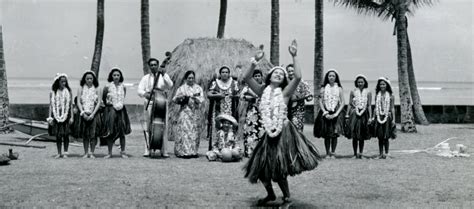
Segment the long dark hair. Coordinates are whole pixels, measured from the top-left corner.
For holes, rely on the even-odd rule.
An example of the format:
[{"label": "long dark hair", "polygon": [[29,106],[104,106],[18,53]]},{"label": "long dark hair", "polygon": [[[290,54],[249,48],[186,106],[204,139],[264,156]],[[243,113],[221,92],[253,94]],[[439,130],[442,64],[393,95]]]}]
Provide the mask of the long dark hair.
[{"label": "long dark hair", "polygon": [[329,81],[328,77],[330,72],[334,72],[335,76],[336,76],[335,80],[335,84],[336,82],[339,86],[339,87],[343,88],[342,87],[339,76],[337,72],[333,70],[329,70],[325,75],[324,77],[324,81],[321,87],[325,87],[329,82]]},{"label": "long dark hair", "polygon": [[123,82],[124,80],[124,78],[122,72],[121,73],[120,69],[116,68],[113,68],[110,72],[108,76],[108,77],[107,81],[110,82],[114,81],[113,80],[113,77],[112,76],[114,72],[119,72],[120,76],[120,78],[119,82]]},{"label": "long dark hair", "polygon": [[86,71],[83,75],[81,80],[80,81],[80,86],[83,87],[86,82],[85,80],[87,75],[89,74],[92,75],[93,79],[93,83],[94,87],[98,87],[99,85],[97,78],[93,72],[89,71],[87,73]]},{"label": "long dark hair", "polygon": [[68,80],[66,76],[61,76],[59,78],[55,80],[52,86],[52,90],[55,94],[56,93],[60,86],[59,81],[60,83],[61,78],[65,77],[64,78],[66,79],[66,82],[65,89],[66,87],[71,94],[71,90],[68,84]]},{"label": "long dark hair", "polygon": [[362,78],[364,80],[364,84],[363,88],[368,88],[368,83],[366,79],[364,78],[366,77],[361,76],[357,76],[354,82],[355,87],[358,88],[358,83],[357,85],[358,79]]},{"label": "long dark hair", "polygon": [[375,88],[376,94],[381,91],[379,85],[381,81],[385,82],[386,84],[386,91],[390,93],[391,96],[393,94],[392,89],[390,84],[384,80],[380,79],[377,81],[376,90]]},{"label": "long dark hair", "polygon": [[[271,73],[266,76],[265,81],[265,86],[267,86],[271,84],[271,78],[272,74],[278,69],[276,69],[271,72]],[[282,73],[284,74],[284,78],[282,83],[281,83],[279,87],[281,87],[283,90],[288,84],[288,80],[287,75],[286,73]]]}]

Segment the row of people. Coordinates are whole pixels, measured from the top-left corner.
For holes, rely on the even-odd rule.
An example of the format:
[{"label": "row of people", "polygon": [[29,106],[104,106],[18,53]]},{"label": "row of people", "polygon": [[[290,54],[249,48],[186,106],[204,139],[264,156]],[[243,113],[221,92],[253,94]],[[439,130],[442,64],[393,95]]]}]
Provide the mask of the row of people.
[{"label": "row of people", "polygon": [[324,142],[326,151],[326,157],[331,158],[335,158],[335,154],[338,136],[343,135],[352,140],[354,157],[361,158],[363,153],[364,145],[364,141],[374,137],[378,138],[379,142],[379,158],[385,158],[389,151],[389,139],[396,138],[394,98],[389,79],[382,77],[379,78],[375,89],[375,110],[372,112],[372,95],[368,88],[367,78],[363,75],[357,75],[354,84],[355,88],[350,92],[349,103],[344,111],[344,100],[342,86],[340,82],[339,76],[336,70],[330,69],[325,75],[323,84],[320,93],[320,111],[315,120],[313,132],[314,136],[318,138],[324,138]]},{"label": "row of people", "polygon": [[[124,104],[124,100],[126,93],[126,89],[123,84],[123,75],[119,68],[113,68],[109,74],[106,86],[100,91],[98,87],[99,84],[95,73],[91,71],[86,71],[83,75],[80,81],[80,85],[74,105],[72,93],[68,83],[68,76],[63,73],[59,73],[55,76],[49,97],[50,99],[49,111],[47,121],[49,125],[48,130],[49,134],[56,137],[57,150],[58,154],[54,158],[67,158],[68,154],[69,138],[69,134],[83,139],[84,153],[84,158],[95,158],[94,153],[97,142],[97,138],[101,137],[101,144],[108,146],[108,154],[104,157],[109,159],[112,155],[112,150],[115,140],[120,139],[121,155],[123,158],[127,158],[125,151],[125,135],[131,133],[130,121]],[[64,141],[64,152],[62,152],[62,144]],[[102,103],[103,109],[99,111]]]}]

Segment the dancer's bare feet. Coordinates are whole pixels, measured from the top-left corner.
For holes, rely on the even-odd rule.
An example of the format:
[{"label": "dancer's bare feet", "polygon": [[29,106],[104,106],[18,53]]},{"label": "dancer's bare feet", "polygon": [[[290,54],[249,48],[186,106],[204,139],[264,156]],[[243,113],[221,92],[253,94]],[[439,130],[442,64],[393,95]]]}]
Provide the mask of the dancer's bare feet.
[{"label": "dancer's bare feet", "polygon": [[58,154],[53,157],[56,159],[58,159],[62,157],[61,154]]},{"label": "dancer's bare feet", "polygon": [[92,153],[90,155],[89,153],[89,157],[92,159],[95,159],[95,157],[93,153]]},{"label": "dancer's bare feet", "polygon": [[111,157],[111,155],[109,154],[105,156],[104,155],[104,159],[112,158]]},{"label": "dancer's bare feet", "polygon": [[82,158],[88,158],[88,154],[84,154]]},{"label": "dancer's bare feet", "polygon": [[264,205],[269,202],[272,201],[276,200],[276,196],[274,195],[268,195],[264,198],[260,199],[257,201],[257,205],[260,206]]}]

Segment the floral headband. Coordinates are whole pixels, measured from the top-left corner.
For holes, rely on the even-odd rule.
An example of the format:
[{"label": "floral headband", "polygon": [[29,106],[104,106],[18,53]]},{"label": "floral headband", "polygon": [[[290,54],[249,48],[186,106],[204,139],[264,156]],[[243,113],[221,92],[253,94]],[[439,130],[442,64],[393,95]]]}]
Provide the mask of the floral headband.
[{"label": "floral headband", "polygon": [[361,78],[363,78],[366,82],[367,80],[366,76],[362,74],[358,74],[356,77],[356,79]]},{"label": "floral headband", "polygon": [[391,83],[389,79],[385,77],[379,77],[378,81],[382,80],[388,84],[390,87],[391,85]]},{"label": "floral headband", "polygon": [[61,77],[65,77],[67,80],[68,78],[67,74],[63,73],[57,73],[54,78],[54,82],[60,78]]},{"label": "floral headband", "polygon": [[331,72],[335,72],[338,76],[339,74],[336,69],[330,69],[325,73],[327,74]]},{"label": "floral headband", "polygon": [[87,73],[91,73],[95,78],[96,76],[95,72],[91,71],[93,70],[87,70],[83,73],[85,74]]},{"label": "floral headband", "polygon": [[283,71],[286,77],[286,79],[290,79],[288,77],[288,73],[286,69],[284,67],[278,66],[276,66],[271,69],[270,70],[268,73],[268,75],[271,75],[274,71],[278,69]]}]

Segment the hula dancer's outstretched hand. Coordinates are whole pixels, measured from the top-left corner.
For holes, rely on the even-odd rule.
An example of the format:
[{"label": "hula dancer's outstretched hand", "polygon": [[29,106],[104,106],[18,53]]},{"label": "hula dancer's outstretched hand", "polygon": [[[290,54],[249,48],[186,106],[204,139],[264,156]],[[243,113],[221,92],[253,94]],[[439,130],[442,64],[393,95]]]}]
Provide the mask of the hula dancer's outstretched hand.
[{"label": "hula dancer's outstretched hand", "polygon": [[294,39],[289,47],[289,52],[294,58],[297,54],[297,44],[296,39]]},{"label": "hula dancer's outstretched hand", "polygon": [[264,53],[263,48],[264,50],[264,45],[263,44],[259,46],[259,49],[256,53],[254,57],[257,62],[261,60],[264,56]]}]

